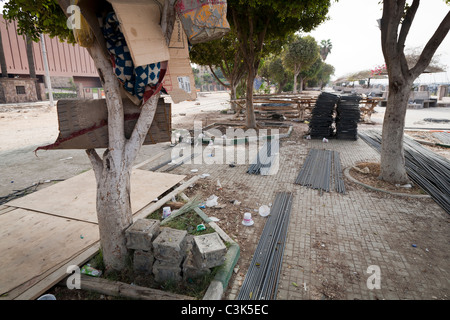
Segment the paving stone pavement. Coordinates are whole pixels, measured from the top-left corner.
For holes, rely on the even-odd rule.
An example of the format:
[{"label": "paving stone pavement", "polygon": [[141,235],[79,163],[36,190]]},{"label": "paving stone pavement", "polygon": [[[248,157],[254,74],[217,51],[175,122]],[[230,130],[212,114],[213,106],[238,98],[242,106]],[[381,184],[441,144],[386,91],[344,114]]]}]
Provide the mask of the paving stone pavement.
[{"label": "paving stone pavement", "polygon": [[[342,141],[330,139],[328,143],[317,140],[299,140],[295,135],[282,141],[280,151],[280,163],[278,172],[271,176],[250,175],[246,173],[248,165],[239,165],[231,170],[227,165],[206,166],[184,165],[172,171],[179,174],[186,173],[192,168],[199,168],[199,173],[211,173],[211,179],[220,179],[223,187],[240,184],[249,186],[245,193],[249,198],[258,198],[258,204],[243,201],[242,205],[255,208],[262,204],[273,203],[277,191],[289,191],[294,195],[277,296],[281,300],[326,299],[450,299],[450,250],[449,215],[431,199],[416,199],[409,197],[401,197],[375,192],[345,180],[347,194],[339,194],[335,192],[320,192],[293,184],[310,148],[322,148],[339,151],[343,169],[360,161],[379,160],[379,154],[360,139],[356,141]],[[254,213],[255,226],[241,229],[252,240],[240,248],[247,252],[254,252],[264,224],[264,218]],[[236,299],[250,261],[239,260],[240,271],[232,277],[224,299]],[[297,124],[295,130],[306,129]],[[379,283],[380,289],[372,286]]]}]

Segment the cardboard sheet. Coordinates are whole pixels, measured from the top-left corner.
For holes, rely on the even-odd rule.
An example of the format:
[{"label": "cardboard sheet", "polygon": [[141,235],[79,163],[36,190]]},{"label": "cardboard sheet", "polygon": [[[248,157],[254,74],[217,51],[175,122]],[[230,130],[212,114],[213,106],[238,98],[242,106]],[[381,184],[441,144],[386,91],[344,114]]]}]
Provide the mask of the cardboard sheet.
[{"label": "cardboard sheet", "polygon": [[168,63],[168,69],[164,80],[163,85],[175,104],[186,100],[191,101],[196,99],[197,95],[195,85],[195,81],[190,62],[187,38],[180,20],[178,18],[175,22],[173,31],[169,45],[170,59]]},{"label": "cardboard sheet", "polygon": [[121,31],[123,32],[135,66],[136,67],[169,60],[170,56],[168,47],[160,25],[161,7],[162,3],[155,0],[108,0],[112,5],[118,19],[121,25]]}]

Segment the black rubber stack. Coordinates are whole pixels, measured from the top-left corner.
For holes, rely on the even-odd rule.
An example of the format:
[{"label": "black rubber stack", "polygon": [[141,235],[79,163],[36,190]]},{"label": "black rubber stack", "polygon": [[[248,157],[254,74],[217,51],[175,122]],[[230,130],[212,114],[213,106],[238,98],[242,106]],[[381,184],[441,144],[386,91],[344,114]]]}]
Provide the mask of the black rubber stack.
[{"label": "black rubber stack", "polygon": [[358,96],[341,96],[337,103],[336,112],[336,138],[344,140],[357,140],[358,137],[357,128],[360,117],[359,101],[362,99]]},{"label": "black rubber stack", "polygon": [[333,117],[334,109],[335,105],[339,98],[339,96],[330,93],[322,92],[319,96],[316,101],[315,106],[312,111],[311,120],[309,126],[309,135],[313,138],[328,138],[334,135],[333,123]]}]

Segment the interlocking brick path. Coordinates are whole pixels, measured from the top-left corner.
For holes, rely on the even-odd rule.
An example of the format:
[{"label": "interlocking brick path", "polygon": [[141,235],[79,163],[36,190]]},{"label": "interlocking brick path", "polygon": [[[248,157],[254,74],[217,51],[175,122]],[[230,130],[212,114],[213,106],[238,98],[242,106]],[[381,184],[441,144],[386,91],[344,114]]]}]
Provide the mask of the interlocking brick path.
[{"label": "interlocking brick path", "polygon": [[[238,185],[247,187],[239,192],[243,200],[242,207],[254,208],[273,202],[277,191],[291,191],[294,196],[278,291],[277,299],[448,299],[450,295],[450,253],[449,216],[431,199],[419,199],[389,195],[368,190],[345,179],[347,194],[339,194],[335,192],[322,192],[293,184],[310,148],[323,148],[339,151],[343,169],[360,161],[379,161],[379,154],[360,139],[356,141],[342,141],[330,139],[328,143],[317,140],[300,139],[296,134],[282,141],[280,152],[280,164],[278,172],[271,176],[250,175],[246,173],[248,165],[240,165],[230,169],[227,164],[210,166],[204,165],[184,165],[171,172],[181,174],[198,167],[200,173],[210,173],[212,181],[219,179],[224,188]],[[243,256],[238,262],[239,270],[231,279],[224,299],[235,299],[238,293],[265,222],[263,218],[253,211],[254,227],[240,227],[236,221],[236,231],[247,236],[247,241],[240,244]],[[369,266],[378,266],[380,271],[380,289],[369,289],[366,282],[373,272],[368,273]],[[305,130],[305,124],[296,125],[295,130]],[[219,221],[219,226],[227,221]]]}]

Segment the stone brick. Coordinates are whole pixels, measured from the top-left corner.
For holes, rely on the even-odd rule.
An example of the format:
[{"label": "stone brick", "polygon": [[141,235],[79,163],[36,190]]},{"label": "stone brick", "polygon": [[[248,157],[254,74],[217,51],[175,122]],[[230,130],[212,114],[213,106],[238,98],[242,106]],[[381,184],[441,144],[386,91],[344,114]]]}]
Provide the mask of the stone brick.
[{"label": "stone brick", "polygon": [[226,247],[223,242],[220,238],[217,232],[198,236],[194,236],[193,254],[193,258],[197,267],[201,269],[214,267],[222,265],[225,261]]},{"label": "stone brick", "polygon": [[161,232],[158,236],[153,242],[153,252],[156,259],[171,263],[180,265],[183,259],[186,255],[187,237],[187,231],[183,230],[179,230],[170,228],[162,228]]},{"label": "stone brick", "polygon": [[153,265],[154,261],[155,260],[152,251],[136,250],[134,252],[133,261],[133,265],[134,271],[138,272],[139,273],[151,274],[152,272]]},{"label": "stone brick", "polygon": [[182,280],[181,272],[181,268],[179,264],[172,264],[174,263],[159,260],[155,260],[152,271],[155,278],[155,281],[159,282],[174,281],[178,282]]},{"label": "stone brick", "polygon": [[198,268],[195,263],[194,260],[192,251],[189,251],[182,267],[183,275],[183,279],[184,281],[188,281],[190,279],[194,279],[211,273],[211,270],[208,268]]},{"label": "stone brick", "polygon": [[127,248],[137,250],[152,251],[152,242],[160,232],[160,223],[158,220],[148,219],[140,219],[135,222],[125,231],[127,242]]}]

